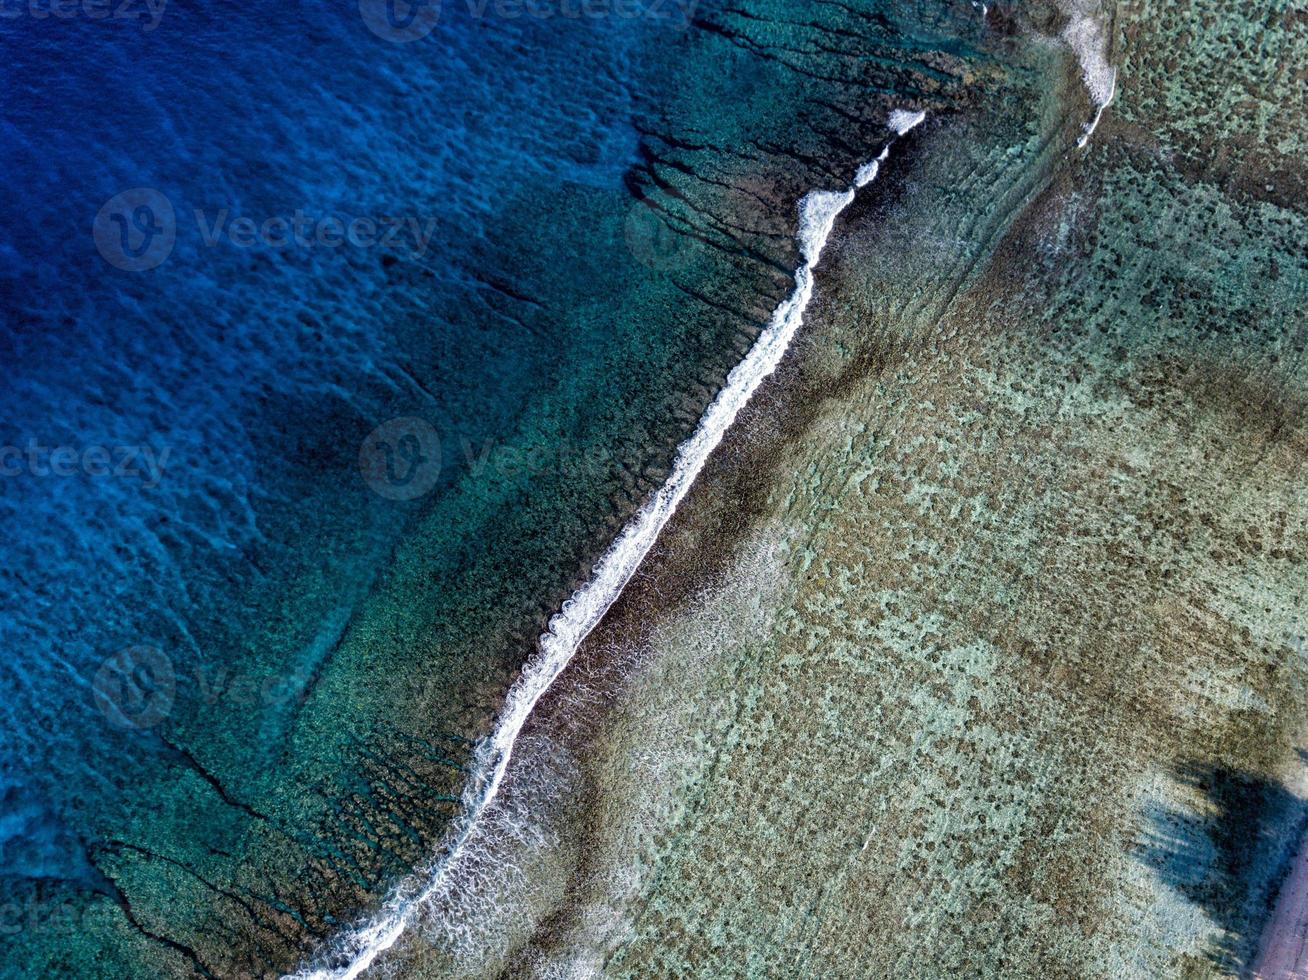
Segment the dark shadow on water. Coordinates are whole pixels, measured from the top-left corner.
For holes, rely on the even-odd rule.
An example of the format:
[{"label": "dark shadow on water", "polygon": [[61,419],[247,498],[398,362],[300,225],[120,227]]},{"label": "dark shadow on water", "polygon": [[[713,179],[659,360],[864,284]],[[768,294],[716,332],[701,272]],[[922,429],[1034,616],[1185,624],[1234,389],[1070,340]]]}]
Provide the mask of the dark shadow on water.
[{"label": "dark shadow on water", "polygon": [[[1206,803],[1196,811],[1155,807],[1146,813],[1147,824],[1141,839],[1139,857],[1166,883],[1201,909],[1225,931],[1221,940],[1206,952],[1211,962],[1221,970],[1241,974],[1250,969],[1261,931],[1275,903],[1276,896],[1305,829],[1308,804],[1279,783],[1263,776],[1198,762],[1185,764],[1177,771],[1177,781],[1201,793]],[[1300,757],[1308,761],[1308,753],[1298,749]]]}]

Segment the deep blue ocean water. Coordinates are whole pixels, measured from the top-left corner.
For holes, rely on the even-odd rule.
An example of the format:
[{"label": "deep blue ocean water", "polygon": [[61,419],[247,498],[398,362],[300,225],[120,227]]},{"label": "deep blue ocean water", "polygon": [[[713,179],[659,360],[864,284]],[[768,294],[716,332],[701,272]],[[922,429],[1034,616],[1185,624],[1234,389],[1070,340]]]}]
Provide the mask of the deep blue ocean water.
[{"label": "deep blue ocean water", "polygon": [[[568,354],[568,338],[501,313],[498,273],[482,251],[515,198],[541,184],[617,189],[634,153],[631,52],[649,33],[681,30],[680,15],[605,18],[476,15],[449,3],[434,24],[421,9],[409,44],[384,36],[406,30],[382,5],[198,1],[150,8],[114,2],[103,19],[97,7],[6,4],[0,24],[0,324],[3,566],[0,599],[0,874],[7,883],[97,879],[86,856],[94,818],[134,792],[134,769],[168,751],[167,725],[222,693],[273,731],[296,704],[277,687],[308,677],[414,514],[440,496],[513,421]],[[427,428],[381,435],[402,480],[418,459],[417,492],[373,493],[359,457],[369,431],[393,417],[419,414]],[[284,671],[250,665],[255,634],[274,637]]]}]

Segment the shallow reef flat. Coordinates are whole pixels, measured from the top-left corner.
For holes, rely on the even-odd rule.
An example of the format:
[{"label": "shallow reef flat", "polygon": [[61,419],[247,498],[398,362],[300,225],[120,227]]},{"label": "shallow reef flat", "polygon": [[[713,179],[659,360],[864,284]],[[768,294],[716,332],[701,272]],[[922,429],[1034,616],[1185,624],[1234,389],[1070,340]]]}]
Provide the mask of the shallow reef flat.
[{"label": "shallow reef flat", "polygon": [[1229,2],[1121,4],[1108,21],[1117,97],[1084,147],[1077,146],[1092,115],[1078,62],[1057,43],[1068,17],[1051,13],[992,101],[935,117],[896,146],[884,173],[839,220],[800,339],[719,450],[645,567],[533,717],[464,891],[401,943],[395,963],[418,975],[805,976],[1215,976],[1256,968],[1259,940],[1307,820],[1308,428],[1305,424],[1308,263],[1303,158],[1308,18]]}]

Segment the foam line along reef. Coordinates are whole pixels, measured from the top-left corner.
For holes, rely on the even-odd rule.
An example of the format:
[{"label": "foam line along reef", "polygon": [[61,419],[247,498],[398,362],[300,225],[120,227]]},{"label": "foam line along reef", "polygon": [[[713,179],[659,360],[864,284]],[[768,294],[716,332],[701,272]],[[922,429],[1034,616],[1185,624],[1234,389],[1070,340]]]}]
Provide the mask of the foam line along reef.
[{"label": "foam line along reef", "polygon": [[[803,263],[795,273],[795,289],[774,311],[767,326],[746,355],[730,372],[723,388],[704,413],[695,431],[679,448],[670,477],[629,522],[598,563],[590,579],[553,616],[534,656],[507,694],[505,707],[491,736],[479,746],[473,772],[463,794],[463,814],[441,854],[432,864],[398,886],[375,917],[338,938],[317,961],[288,976],[287,980],[354,980],[399,940],[421,909],[444,892],[472,845],[476,828],[497,798],[512,760],[518,737],[536,705],[571,661],[579,647],[622,593],[725,434],[763,381],[776,370],[800,326],[814,290],[816,269],[837,217],[855,198],[857,190],[874,180],[888,155],[893,139],[878,157],[859,168],[851,185],[843,191],[811,191],[800,201],[797,239]],[[900,137],[924,121],[925,113],[895,109],[886,126]]]},{"label": "foam line along reef", "polygon": [[1095,110],[1093,117],[1085,124],[1076,144],[1078,148],[1084,148],[1099,125],[1104,111],[1116,96],[1117,82],[1117,68],[1109,63],[1110,46],[1109,21],[1105,12],[1095,0],[1072,0],[1064,6],[1069,20],[1061,35],[1061,40],[1074,52],[1081,70],[1082,80]]}]

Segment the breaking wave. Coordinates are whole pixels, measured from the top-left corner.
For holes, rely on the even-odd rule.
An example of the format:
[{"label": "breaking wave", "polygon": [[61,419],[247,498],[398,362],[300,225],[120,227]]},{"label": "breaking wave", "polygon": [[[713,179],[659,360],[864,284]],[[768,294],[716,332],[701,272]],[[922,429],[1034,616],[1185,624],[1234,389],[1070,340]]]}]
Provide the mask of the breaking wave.
[{"label": "breaking wave", "polygon": [[[482,825],[490,820],[524,726],[535,707],[628,584],[730,426],[764,380],[775,371],[800,326],[814,289],[816,268],[838,215],[854,200],[857,190],[875,179],[890,150],[889,142],[878,157],[859,168],[851,185],[843,191],[812,191],[800,201],[797,241],[804,264],[795,273],[795,289],[775,310],[768,324],[745,357],[731,371],[722,390],[706,410],[693,434],[680,446],[669,479],[639,510],[599,561],[592,576],[551,619],[537,651],[507,695],[505,707],[491,736],[479,746],[472,774],[463,796],[463,813],[437,859],[400,884],[373,918],[338,937],[316,962],[289,976],[288,980],[354,980],[402,937],[422,910],[443,905],[458,886],[461,873],[482,879],[490,872],[476,856]],[[901,136],[922,122],[926,113],[894,110],[886,125]]]}]

